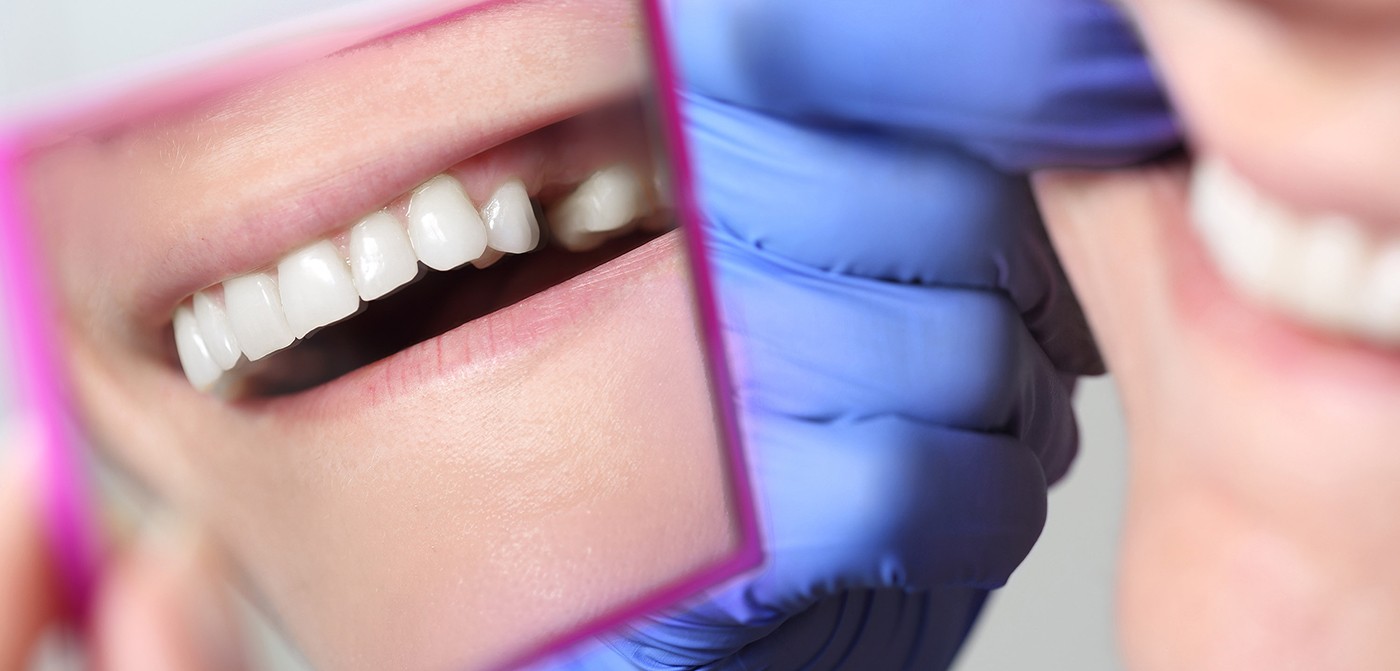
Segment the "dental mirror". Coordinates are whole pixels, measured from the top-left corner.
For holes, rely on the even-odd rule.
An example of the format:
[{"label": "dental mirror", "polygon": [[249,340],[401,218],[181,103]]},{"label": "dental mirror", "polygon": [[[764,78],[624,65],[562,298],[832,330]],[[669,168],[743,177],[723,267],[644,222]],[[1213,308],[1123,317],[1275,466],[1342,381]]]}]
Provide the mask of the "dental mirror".
[{"label": "dental mirror", "polygon": [[204,529],[232,569],[231,584],[313,669],[506,668],[540,659],[647,613],[674,606],[757,563],[757,540],[739,453],[706,353],[719,351],[712,320],[691,283],[697,232],[687,231],[684,181],[667,67],[654,65],[647,29],[658,10],[623,0],[578,4],[519,0],[448,8],[405,22],[366,12],[278,44],[129,83],[19,122],[10,133],[21,149],[12,171],[51,310],[64,394],[100,469],[131,484],[161,511]]}]

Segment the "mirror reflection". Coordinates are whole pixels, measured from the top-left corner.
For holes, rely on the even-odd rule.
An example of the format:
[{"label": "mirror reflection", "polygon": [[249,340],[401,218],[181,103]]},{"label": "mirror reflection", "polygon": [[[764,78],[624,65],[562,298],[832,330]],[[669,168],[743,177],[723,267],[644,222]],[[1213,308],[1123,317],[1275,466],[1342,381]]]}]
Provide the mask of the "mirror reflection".
[{"label": "mirror reflection", "polygon": [[685,253],[644,94],[650,74],[637,6],[611,0],[587,4],[515,2],[474,7],[159,113],[83,119],[70,133],[38,143],[23,168],[24,188],[52,278],[72,393],[103,460],[212,538],[244,591],[318,669],[473,668],[502,664],[719,564],[740,546],[726,458],[707,381]]}]

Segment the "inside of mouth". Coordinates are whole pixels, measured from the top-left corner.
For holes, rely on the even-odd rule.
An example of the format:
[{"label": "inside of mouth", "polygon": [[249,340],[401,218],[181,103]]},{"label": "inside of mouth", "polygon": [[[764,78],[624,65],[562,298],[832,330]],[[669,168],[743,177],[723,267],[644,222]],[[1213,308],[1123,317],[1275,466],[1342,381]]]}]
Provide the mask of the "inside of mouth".
[{"label": "inside of mouth", "polygon": [[[295,338],[292,344],[252,361],[245,356],[224,371],[210,390],[229,400],[283,396],[308,390],[512,305],[592,269],[646,243],[675,225],[659,162],[652,153],[640,101],[632,100],[587,111],[471,157],[446,171],[468,192],[487,193],[511,178],[523,182],[538,226],[539,243],[532,250],[516,254],[495,253],[447,270],[433,270],[421,256],[416,277],[386,295],[360,301],[356,313]],[[644,183],[648,195],[620,196],[616,189],[618,165]],[[615,213],[587,221],[609,226],[580,229],[579,208]],[[409,206],[406,194],[385,207],[403,219]],[[344,252],[344,234],[335,239]],[[636,203],[618,210],[617,203]]]},{"label": "inside of mouth", "polygon": [[599,266],[658,237],[658,232],[638,230],[588,251],[572,252],[552,245],[528,254],[509,256],[484,269],[468,265],[444,272],[420,269],[419,278],[391,295],[362,305],[358,315],[323,328],[294,345],[251,364],[245,362],[238,375],[230,379],[224,393],[234,398],[267,398],[293,394],[325,384],[341,376],[439,336],[476,319],[508,307]]}]

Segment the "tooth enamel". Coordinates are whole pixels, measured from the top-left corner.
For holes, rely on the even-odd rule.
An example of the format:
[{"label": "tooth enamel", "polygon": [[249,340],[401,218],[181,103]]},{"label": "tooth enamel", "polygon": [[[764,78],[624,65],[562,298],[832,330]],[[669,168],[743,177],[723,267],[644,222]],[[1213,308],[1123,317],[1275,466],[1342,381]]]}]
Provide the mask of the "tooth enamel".
[{"label": "tooth enamel", "polygon": [[182,305],[175,312],[173,319],[173,327],[177,352],[183,369],[190,383],[199,390],[206,390],[212,387],[224,371],[215,360],[206,345],[200,333],[196,318],[190,308]]},{"label": "tooth enamel", "polygon": [[403,227],[393,216],[381,210],[365,218],[350,230],[348,250],[354,284],[361,298],[367,301],[381,297],[412,280],[418,273],[418,261],[408,236]]},{"label": "tooth enamel", "polygon": [[1392,241],[1384,246],[1376,255],[1361,282],[1359,308],[1355,316],[1359,327],[1372,338],[1385,344],[1400,344],[1400,242]]},{"label": "tooth enamel", "polygon": [[506,255],[501,251],[488,247],[481,257],[471,262],[473,266],[479,269],[484,269],[490,267]]},{"label": "tooth enamel", "polygon": [[199,291],[192,297],[193,315],[198,326],[198,331],[210,355],[222,370],[230,370],[237,362],[242,354],[237,341],[229,325],[225,310],[205,291]]},{"label": "tooth enamel", "polygon": [[353,314],[359,308],[359,299],[350,271],[336,246],[328,241],[320,241],[289,254],[278,265],[279,293],[287,323],[296,337],[300,338],[316,328],[338,321]]},{"label": "tooth enamel", "polygon": [[290,345],[296,338],[288,324],[281,303],[276,280],[266,273],[253,273],[226,280],[223,284],[226,312],[231,329],[243,352],[250,361],[255,361],[270,353]]},{"label": "tooth enamel", "polygon": [[641,230],[656,233],[662,233],[673,230],[677,227],[675,211],[673,211],[672,192],[669,178],[664,171],[659,171],[653,174],[652,185],[652,214],[642,218],[638,225]]},{"label": "tooth enamel", "polygon": [[1219,159],[1203,158],[1196,165],[1191,192],[1192,219],[1206,249],[1225,278],[1245,296],[1319,328],[1360,336],[1375,341],[1400,344],[1400,240],[1381,245],[1369,239],[1360,223],[1338,215],[1303,216],[1261,195]]},{"label": "tooth enamel", "polygon": [[[485,269],[509,254],[527,253],[540,245],[542,230],[523,180],[513,178],[498,187],[479,213],[456,179],[441,174],[420,186],[409,197],[406,229],[388,209],[370,214],[349,229],[286,255],[272,272],[257,272],[227,279],[219,289],[197,292],[173,314],[173,328],[181,364],[192,384],[203,391],[218,383],[223,373],[239,366],[242,356],[253,362],[286,347],[316,329],[348,317],[358,311],[361,302],[380,298],[417,277],[419,261],[436,270],[447,270],[469,263]],[[597,171],[551,209],[550,232],[566,250],[589,250],[640,225],[658,229],[674,227],[674,217],[657,203],[665,202],[661,182],[644,181],[631,166],[618,164]]]},{"label": "tooth enamel", "polygon": [[481,210],[482,217],[487,230],[487,245],[492,249],[502,252],[518,254],[533,250],[539,242],[539,228],[528,194],[522,182],[516,178],[499,186]]},{"label": "tooth enamel", "polygon": [[658,170],[653,173],[652,186],[653,202],[656,209],[669,209],[673,206],[672,199],[672,192],[671,183],[668,174],[665,170]]},{"label": "tooth enamel", "polygon": [[1237,179],[1222,162],[1205,159],[1196,167],[1192,191],[1193,221],[1223,274],[1230,279],[1247,295],[1260,299],[1267,293],[1273,273],[1272,268],[1287,231],[1286,225],[1270,225],[1269,217],[1261,216],[1259,199],[1250,187]]},{"label": "tooth enamel", "polygon": [[595,248],[607,240],[627,232],[630,224],[647,211],[647,196],[642,182],[631,168],[624,164],[618,164],[598,171],[584,181],[550,211],[547,217],[553,237],[570,251],[585,251]]},{"label": "tooth enamel", "polygon": [[487,243],[487,232],[479,214],[456,180],[446,175],[439,175],[422,186],[411,196],[408,211],[410,239],[417,256],[425,265],[437,270],[448,270],[478,258],[484,253]]},{"label": "tooth enamel", "polygon": [[1337,329],[1348,327],[1355,308],[1353,302],[1358,287],[1362,279],[1361,274],[1366,258],[1368,243],[1356,225],[1338,218],[1330,218],[1303,227],[1295,241],[1298,262],[1294,272],[1295,290],[1284,294],[1298,312],[1318,324]]}]

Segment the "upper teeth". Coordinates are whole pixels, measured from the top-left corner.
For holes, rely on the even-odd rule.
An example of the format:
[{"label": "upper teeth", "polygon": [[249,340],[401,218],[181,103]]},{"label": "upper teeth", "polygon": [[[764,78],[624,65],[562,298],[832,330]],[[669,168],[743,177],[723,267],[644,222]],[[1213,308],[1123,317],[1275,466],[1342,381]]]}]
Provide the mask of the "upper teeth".
[{"label": "upper teeth", "polygon": [[291,253],[279,262],[277,269],[279,291],[288,326],[297,338],[303,337],[315,328],[337,321],[354,313],[359,307],[359,296],[344,258],[332,242],[323,240]]},{"label": "upper teeth", "polygon": [[[222,286],[229,325],[244,354],[251,360],[256,360],[292,343],[296,336],[287,321],[276,281],[270,273],[252,273],[226,280]],[[211,335],[200,332],[195,336],[207,342]],[[209,298],[217,301],[217,296],[210,293]],[[177,344],[180,335],[177,328]]]},{"label": "upper teeth", "polygon": [[439,174],[412,194],[408,209],[409,236],[419,260],[429,267],[438,270],[447,270],[469,262],[481,256],[487,247],[487,233],[480,215],[454,178]]},{"label": "upper teeth", "polygon": [[539,232],[533,209],[524,185],[518,180],[511,180],[499,187],[482,208],[482,216],[487,234],[487,244],[493,249],[503,253],[521,253],[529,251],[538,244]]},{"label": "upper teeth", "polygon": [[[440,174],[416,189],[408,199],[406,222],[386,208],[367,216],[343,234],[331,236],[287,254],[270,270],[243,274],[197,293],[177,308],[172,320],[178,357],[191,384],[202,390],[210,389],[245,356],[251,362],[286,347],[312,331],[357,313],[361,302],[383,297],[418,276],[420,263],[442,271],[470,263],[485,268],[506,254],[528,253],[539,244],[540,230],[528,192],[520,179],[503,182],[478,212],[456,178]],[[656,204],[630,166],[616,165],[602,169],[584,181],[552,211],[560,213],[549,222],[552,235],[564,248],[574,251],[589,249],[629,231],[633,221],[650,213]]]},{"label": "upper teeth", "polygon": [[367,301],[381,297],[413,279],[417,273],[417,258],[403,226],[390,214],[381,210],[369,216],[351,228],[349,236],[349,261],[353,280],[361,298]]},{"label": "upper teeth", "polygon": [[1200,159],[1194,170],[1191,198],[1192,217],[1206,248],[1224,276],[1248,298],[1317,327],[1389,345],[1400,344],[1400,239],[1374,241],[1357,221],[1336,214],[1303,215],[1265,197],[1218,158]]},{"label": "upper teeth", "polygon": [[631,168],[625,165],[617,165],[597,172],[550,210],[547,217],[551,224],[551,231],[559,242],[570,249],[583,250],[595,248],[610,238],[628,231],[628,227],[649,208],[642,181]]}]

